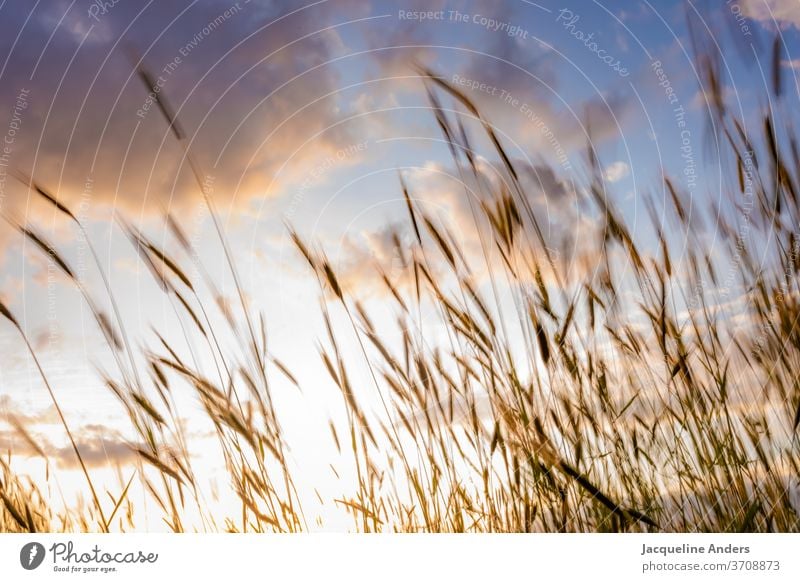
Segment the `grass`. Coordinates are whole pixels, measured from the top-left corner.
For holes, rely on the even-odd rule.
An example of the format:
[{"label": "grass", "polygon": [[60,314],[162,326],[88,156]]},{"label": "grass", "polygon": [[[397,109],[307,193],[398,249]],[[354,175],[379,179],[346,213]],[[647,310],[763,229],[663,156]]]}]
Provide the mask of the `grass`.
[{"label": "grass", "polygon": [[[800,399],[800,296],[797,275],[800,270],[800,159],[792,118],[783,113],[779,55],[775,55],[772,92],[758,130],[749,132],[724,101],[718,62],[698,49],[697,62],[730,178],[723,207],[687,208],[689,196],[668,176],[661,187],[665,202],[643,195],[657,243],[653,249],[638,242],[609,194],[590,141],[587,151],[586,205],[600,228],[596,243],[580,252],[597,268],[586,276],[568,268],[549,246],[521,176],[525,168],[507,153],[493,127],[467,96],[428,70],[419,70],[458,175],[478,185],[477,192],[467,192],[480,258],[464,255],[448,226],[424,211],[424,193],[413,193],[401,175],[411,244],[393,236],[401,272],[375,271],[385,290],[381,313],[392,312],[396,329],[373,323],[376,316],[348,289],[325,254],[290,230],[294,246],[319,284],[326,335],[318,346],[319,355],[344,404],[347,419],[330,419],[331,437],[342,456],[352,460],[356,488],[330,500],[352,514],[354,530],[420,532],[650,531],[800,531],[798,499]],[[239,305],[227,305],[174,217],[165,220],[181,256],[172,256],[127,222],[123,228],[143,263],[203,344],[215,372],[186,358],[157,331],[157,348],[134,348],[104,277],[114,316],[105,315],[52,244],[30,226],[18,225],[21,235],[49,257],[79,288],[115,358],[116,371],[103,379],[125,410],[138,440],[132,444],[140,465],[117,492],[98,493],[58,403],[58,391],[39,368],[83,472],[92,503],[58,511],[34,483],[0,462],[0,531],[126,531],[135,527],[129,487],[137,476],[171,531],[185,531],[189,509],[200,515],[203,530],[296,532],[309,529],[287,454],[289,447],[272,395],[275,374],[297,384],[293,373],[268,350],[265,319],[249,309],[221,226],[214,213],[215,226],[237,288]],[[195,469],[174,392],[189,387],[214,430],[241,513],[213,516],[207,509],[208,488]],[[487,143],[505,178],[499,187],[485,178],[473,143]],[[84,226],[56,195],[21,174],[19,178],[83,232]],[[158,106],[180,144],[186,141],[161,93]],[[29,342],[11,310],[0,304],[0,312]],[[702,223],[710,223],[722,241],[712,247]],[[377,410],[358,399],[369,391],[377,395]],[[734,284],[745,291],[734,307],[728,291]],[[190,265],[201,274],[202,292],[187,274]],[[359,370],[366,370],[370,385],[353,386]],[[203,172],[185,149],[201,190]],[[750,230],[744,235],[740,225],[745,207]],[[35,442],[18,424],[25,442]]]}]

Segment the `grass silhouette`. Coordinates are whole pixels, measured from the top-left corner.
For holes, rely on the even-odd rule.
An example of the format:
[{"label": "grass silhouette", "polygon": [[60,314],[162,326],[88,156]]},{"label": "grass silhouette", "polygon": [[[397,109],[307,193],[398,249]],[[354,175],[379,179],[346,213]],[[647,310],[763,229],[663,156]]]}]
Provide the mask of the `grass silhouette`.
[{"label": "grass silhouette", "polygon": [[[658,248],[641,248],[608,194],[600,166],[589,142],[585,190],[601,235],[584,253],[598,269],[583,279],[553,256],[521,177],[524,168],[506,152],[494,129],[468,96],[427,69],[419,69],[434,115],[458,173],[481,185],[480,192],[466,192],[481,249],[485,281],[476,274],[475,257],[465,257],[452,232],[423,209],[401,175],[411,244],[393,237],[402,275],[377,272],[397,329],[375,326],[370,310],[348,289],[325,254],[290,229],[292,242],[319,285],[326,332],[318,353],[347,410],[347,435],[329,426],[338,450],[353,459],[356,488],[333,500],[352,514],[355,531],[451,532],[620,531],[799,531],[800,509],[790,493],[800,472],[797,432],[800,421],[800,298],[797,275],[800,270],[800,163],[794,124],[779,106],[765,106],[760,132],[748,133],[724,100],[718,62],[698,51],[697,65],[730,171],[729,208],[740,208],[750,196],[748,237],[738,232],[730,213],[712,205],[705,214],[723,241],[712,250],[676,181],[663,178],[669,217],[679,236],[668,236],[655,199],[644,196]],[[289,446],[272,393],[275,373],[297,383],[292,372],[267,349],[265,318],[249,309],[210,196],[204,192],[241,301],[235,308],[225,304],[199,258],[196,263],[212,302],[192,283],[186,262],[198,254],[173,216],[166,223],[184,258],[171,256],[129,223],[123,227],[138,255],[212,356],[216,375],[207,377],[160,334],[158,350],[136,351],[115,306],[112,318],[101,311],[56,248],[28,225],[18,231],[55,262],[80,290],[112,352],[118,372],[103,379],[124,408],[137,437],[138,475],[171,531],[185,531],[184,514],[191,505],[207,530],[296,532],[309,529],[286,452]],[[127,496],[134,474],[121,491],[101,496],[73,440],[93,503],[57,511],[35,484],[0,461],[0,531],[126,531],[134,528],[134,511]],[[214,429],[240,515],[209,515],[172,392],[190,386]],[[496,187],[484,177],[464,121],[479,127],[505,179]],[[20,174],[29,187],[83,232],[84,226],[54,193]],[[733,265],[730,279],[746,290],[737,312],[728,305],[719,253]],[[162,92],[158,104],[178,143],[186,144]],[[781,103],[780,62],[775,56],[771,103]],[[369,389],[379,396],[379,411],[368,410],[358,397]],[[353,369],[367,369],[372,386],[353,387]],[[356,340],[358,357],[341,347],[345,335]],[[0,304],[0,314],[23,333],[10,309]],[[203,172],[185,149],[201,190]],[[444,331],[434,339],[422,333],[434,325]],[[237,339],[235,348],[222,348],[227,334]],[[17,431],[33,446],[36,441],[18,424]],[[220,311],[228,329],[211,322]],[[58,387],[47,386],[58,407]],[[140,67],[143,83],[153,84]]]}]

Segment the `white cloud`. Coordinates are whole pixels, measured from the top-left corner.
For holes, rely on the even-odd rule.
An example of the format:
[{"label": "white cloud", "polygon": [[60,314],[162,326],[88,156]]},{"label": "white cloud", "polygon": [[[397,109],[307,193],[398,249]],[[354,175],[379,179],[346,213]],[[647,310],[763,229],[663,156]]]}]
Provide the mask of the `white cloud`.
[{"label": "white cloud", "polygon": [[743,0],[742,4],[743,12],[748,17],[763,23],[771,23],[776,20],[779,25],[785,24],[792,25],[800,29],[800,3],[796,0]]},{"label": "white cloud", "polygon": [[621,161],[616,161],[607,167],[605,171],[605,178],[608,182],[615,183],[628,176],[630,172],[629,165]]}]

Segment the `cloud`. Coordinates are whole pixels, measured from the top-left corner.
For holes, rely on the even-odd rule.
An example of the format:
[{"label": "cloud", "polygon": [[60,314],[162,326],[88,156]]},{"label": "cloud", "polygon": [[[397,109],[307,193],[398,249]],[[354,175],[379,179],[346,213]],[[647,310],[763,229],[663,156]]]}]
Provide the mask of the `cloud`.
[{"label": "cloud", "polygon": [[779,26],[793,26],[800,29],[800,4],[795,0],[742,0],[742,8],[745,15],[750,18],[759,21],[769,28],[776,20]]},{"label": "cloud", "polygon": [[[137,455],[125,440],[115,431],[107,427],[103,427],[102,433],[87,433],[85,427],[76,438],[76,445],[85,464],[89,467],[111,467],[137,461]],[[0,429],[0,451],[27,457],[40,456],[39,448],[45,455],[47,460],[62,468],[74,469],[79,468],[79,462],[71,445],[55,446],[50,439],[38,432],[32,431],[28,433],[35,446],[26,438],[16,430],[6,430]]]},{"label": "cloud", "polygon": [[42,409],[28,413],[22,411],[18,403],[9,394],[0,394],[0,421],[12,416],[18,420],[23,426],[58,424],[61,422],[54,405],[50,405]]},{"label": "cloud", "polygon": [[[76,438],[76,445],[85,464],[90,467],[97,467],[101,466],[110,467],[136,462],[138,457],[129,444],[113,431],[109,430],[107,434],[99,434],[84,436]],[[78,460],[71,445],[59,448],[52,447],[48,452],[49,459],[55,459],[60,467],[74,469],[79,467]]]},{"label": "cloud", "polygon": [[[143,12],[137,3],[119,2],[93,23],[87,14],[88,0],[63,7],[64,21],[50,13],[21,6],[9,7],[0,23],[0,46],[9,58],[0,83],[0,102],[14,105],[24,93],[27,105],[14,120],[14,107],[4,107],[0,116],[0,134],[5,134],[13,121],[16,127],[9,164],[31,172],[48,190],[55,191],[71,206],[86,202],[88,215],[112,204],[136,211],[158,211],[170,204],[185,207],[195,204],[200,190],[149,90],[134,72],[131,53],[142,54],[144,65],[160,86],[159,95],[175,110],[203,173],[214,177],[214,195],[222,207],[243,204],[254,197],[274,195],[291,177],[291,167],[281,172],[282,165],[298,150],[295,160],[337,149],[351,129],[337,126],[336,96],[323,97],[338,87],[338,73],[323,64],[341,52],[334,32],[317,32],[329,26],[335,12],[327,4],[285,16],[298,6],[286,0],[265,5],[222,1],[198,3],[188,7],[153,2]],[[22,207],[27,192],[8,177],[0,200],[8,210]]]},{"label": "cloud", "polygon": [[10,430],[0,429],[0,453],[4,454],[8,452],[26,457],[39,456],[39,451],[35,450],[37,446],[45,451],[53,447],[47,440],[40,436],[36,437],[36,446],[16,430]]},{"label": "cloud", "polygon": [[[62,467],[77,468],[79,464],[72,446],[67,443],[60,418],[53,404],[39,411],[27,412],[8,394],[0,394],[0,452],[9,452],[15,455],[30,456],[39,456],[41,450],[47,459]],[[75,443],[85,463],[90,466],[112,466],[135,461],[137,456],[121,433],[114,428],[101,424],[86,424],[77,428],[73,427]],[[60,444],[55,444],[53,440],[58,440]]]},{"label": "cloud", "polygon": [[[377,9],[378,16],[388,15],[388,18],[374,21],[363,33],[367,46],[371,48],[370,57],[378,69],[377,74],[389,76],[402,76],[415,73],[411,66],[414,62],[430,62],[437,54],[436,50],[428,45],[436,44],[429,41],[442,29],[443,22],[421,22],[409,19],[399,19],[397,7],[391,6],[385,9]],[[446,8],[447,4],[446,0],[405,0],[401,6],[402,10],[410,12],[429,11],[438,11]],[[400,85],[411,86],[412,81],[398,80],[394,81]]]},{"label": "cloud", "polygon": [[[365,36],[370,47],[377,49],[369,53],[378,67],[376,73],[384,77],[415,75],[412,63],[419,62],[454,84],[454,76],[493,89],[488,90],[459,87],[499,131],[515,141],[520,149],[535,149],[560,162],[566,154],[585,146],[589,137],[596,142],[619,138],[634,109],[634,101],[624,89],[607,91],[586,85],[591,92],[576,100],[574,87],[570,87],[568,95],[560,80],[565,70],[573,70],[572,65],[548,45],[534,38],[530,8],[485,0],[476,0],[458,8],[468,15],[479,16],[523,29],[527,35],[510,35],[478,25],[469,17],[466,22],[455,22],[450,19],[448,10],[457,7],[437,0],[430,2],[414,1],[404,4],[403,9],[432,11],[445,9],[445,20],[420,22],[398,19],[394,9],[392,17],[372,23]],[[403,89],[419,95],[421,84],[417,78],[395,78],[391,78],[392,89]],[[432,128],[429,122],[424,129]],[[451,105],[445,100],[445,108]]]},{"label": "cloud", "polygon": [[579,100],[565,94],[558,81],[557,71],[566,66],[559,56],[535,44],[521,47],[506,39],[504,43],[510,46],[507,52],[495,51],[492,56],[504,55],[502,62],[482,55],[475,55],[463,71],[459,71],[459,77],[484,84],[493,90],[483,91],[460,87],[492,124],[511,137],[522,147],[532,146],[552,161],[563,163],[567,155],[585,147],[590,139],[596,145],[605,141],[620,138],[635,109],[633,99],[623,90],[600,91]]},{"label": "cloud", "polygon": [[626,177],[630,174],[630,168],[627,163],[620,161],[616,161],[609,165],[605,170],[604,176],[606,180],[612,183],[617,182]]},{"label": "cloud", "polygon": [[413,283],[412,270],[408,268],[408,254],[403,249],[411,246],[413,234],[405,223],[390,223],[373,230],[363,230],[357,233],[345,233],[340,242],[336,258],[335,265],[341,286],[350,293],[356,293],[362,297],[366,295],[383,295],[390,292],[381,281],[381,274],[385,274],[394,287],[400,289],[410,288]]},{"label": "cloud", "polygon": [[[593,139],[600,140],[619,135],[618,122],[623,123],[631,101],[617,94],[597,95],[569,110],[558,102],[557,74],[562,63],[552,51],[532,39],[515,38],[469,23],[450,48],[429,48],[458,30],[458,23],[444,22],[421,23],[398,19],[396,8],[388,4],[367,5],[353,0],[322,3],[305,9],[287,0],[263,4],[217,0],[190,5],[118,3],[93,19],[89,13],[92,1],[57,1],[46,11],[19,5],[5,10],[0,26],[0,46],[9,57],[0,83],[0,102],[14,104],[24,91],[27,103],[19,118],[9,163],[33,174],[45,188],[60,195],[74,209],[80,205],[82,218],[108,218],[108,206],[119,206],[130,212],[158,213],[168,205],[189,213],[199,205],[200,189],[149,90],[134,71],[131,54],[142,55],[143,64],[160,87],[157,96],[176,112],[203,177],[221,208],[245,209],[254,200],[291,191],[304,178],[307,165],[369,135],[393,133],[397,125],[386,125],[389,114],[364,116],[342,123],[347,116],[401,103],[396,92],[403,87],[420,97],[419,79],[398,79],[339,90],[360,81],[413,75],[413,60],[436,66],[440,56],[457,59],[461,72],[495,84],[534,104],[546,131],[496,99],[475,96],[487,106],[490,119],[527,145],[572,148],[586,144],[585,120],[591,121]],[[482,1],[470,4],[470,10],[504,22],[525,24],[526,9]],[[0,193],[0,206],[17,213],[28,212],[26,191],[9,177]],[[405,9],[447,9],[446,2],[414,0]],[[5,132],[14,117],[12,108],[0,109],[0,134]]]},{"label": "cloud", "polygon": [[[503,165],[478,156],[478,181],[469,174],[464,176],[451,166],[431,162],[404,173],[412,200],[418,210],[428,216],[450,242],[466,259],[477,276],[487,274],[483,243],[491,238],[489,224],[481,207],[482,201],[492,205],[494,193],[513,190],[511,178]],[[547,164],[534,164],[516,158],[514,162],[527,203],[539,221],[545,242],[552,255],[575,276],[597,266],[584,260],[583,255],[592,252],[599,237],[599,223],[588,213],[583,211],[584,199],[569,179]],[[391,216],[398,217],[377,228],[360,228],[353,232],[338,233],[326,246],[342,286],[359,296],[388,293],[379,276],[384,273],[396,288],[412,288],[414,272],[408,268],[408,248],[416,242],[407,215],[407,209],[398,185]],[[426,257],[428,266],[438,272],[448,271],[443,261],[434,260],[435,252]],[[437,247],[420,226],[428,249]],[[502,269],[502,259],[498,256],[493,264]],[[489,251],[492,255],[494,246],[490,244]],[[486,237],[482,243],[480,233]]]}]

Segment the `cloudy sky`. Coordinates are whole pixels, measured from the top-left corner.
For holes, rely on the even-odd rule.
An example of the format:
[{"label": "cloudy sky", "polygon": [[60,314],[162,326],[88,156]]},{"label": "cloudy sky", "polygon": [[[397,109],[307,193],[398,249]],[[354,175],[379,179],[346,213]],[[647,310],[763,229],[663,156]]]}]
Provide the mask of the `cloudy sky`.
[{"label": "cloudy sky", "polygon": [[[102,289],[102,280],[78,231],[16,177],[22,172],[73,210],[85,224],[116,295],[129,333],[143,346],[154,341],[153,326],[169,337],[182,338],[173,310],[135,254],[119,225],[127,220],[170,249],[164,214],[176,218],[227,297],[234,292],[198,181],[202,180],[219,216],[239,267],[249,304],[266,315],[274,349],[308,389],[301,395],[287,392],[284,402],[299,456],[324,446],[315,430],[341,403],[324,382],[314,343],[322,328],[317,316],[318,293],[287,236],[287,223],[327,251],[347,286],[369,301],[380,301],[374,266],[392,270],[392,232],[407,228],[399,175],[403,175],[421,205],[447,220],[466,252],[475,249],[462,190],[476,187],[457,174],[426,97],[419,67],[426,67],[468,95],[490,121],[510,155],[526,169],[523,177],[546,220],[546,239],[577,270],[585,268],[576,250],[590,244],[594,224],[583,203],[587,143],[596,151],[610,193],[641,240],[649,237],[641,193],[661,187],[662,172],[673,177],[694,204],[705,209],[725,185],[705,130],[712,121],[693,61],[690,27],[710,43],[725,44],[726,93],[747,121],[769,83],[769,49],[778,31],[787,81],[796,94],[800,5],[795,0],[744,0],[724,2],[411,0],[403,1],[322,0],[315,2],[206,0],[190,2],[51,0],[0,2],[0,134],[4,135],[0,183],[0,298],[17,314],[64,398],[65,409],[91,464],[131,460],[119,407],[97,377],[97,369],[114,370],[107,346],[75,289],[10,224],[32,223],[60,248],[89,289]],[[10,422],[14,416],[41,438],[48,453],[68,467],[74,462],[36,369],[11,326],[0,322],[0,451],[13,450],[32,471],[38,470]],[[172,110],[196,166],[193,170],[138,70],[145,70],[157,84],[158,98]],[[501,163],[487,154],[478,161],[487,180],[503,180]]]}]

